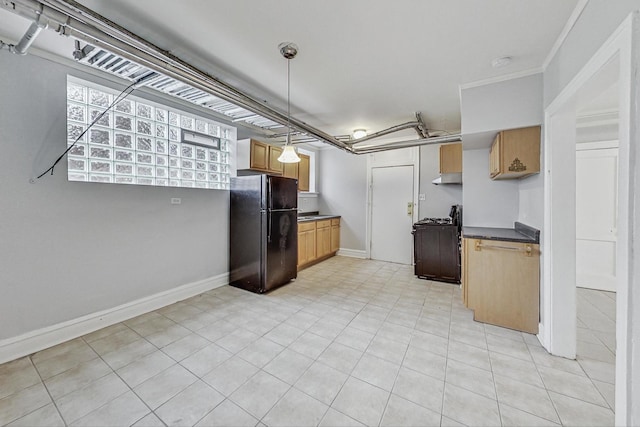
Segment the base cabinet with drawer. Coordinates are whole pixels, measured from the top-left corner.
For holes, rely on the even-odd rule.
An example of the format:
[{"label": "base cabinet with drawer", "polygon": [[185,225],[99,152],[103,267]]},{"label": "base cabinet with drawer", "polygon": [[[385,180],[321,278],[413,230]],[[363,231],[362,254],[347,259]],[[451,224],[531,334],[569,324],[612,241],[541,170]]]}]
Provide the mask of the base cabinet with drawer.
[{"label": "base cabinet with drawer", "polygon": [[474,320],[534,334],[538,333],[539,315],[539,244],[468,238],[463,238],[463,271],[462,275],[463,285],[462,291],[464,306],[474,310]]},{"label": "base cabinet with drawer", "polygon": [[335,255],[339,248],[340,218],[330,218],[321,220],[298,222],[298,270],[316,263]]}]

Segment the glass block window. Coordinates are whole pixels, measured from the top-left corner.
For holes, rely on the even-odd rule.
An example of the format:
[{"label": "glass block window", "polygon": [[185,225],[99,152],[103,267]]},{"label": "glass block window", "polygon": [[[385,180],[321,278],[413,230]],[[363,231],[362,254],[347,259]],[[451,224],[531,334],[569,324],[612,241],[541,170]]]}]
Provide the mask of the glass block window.
[{"label": "glass block window", "polygon": [[[235,145],[236,129],[220,123],[163,105],[154,103],[129,95],[105,114],[83,135],[68,153],[68,180],[76,181],[218,189],[228,189],[230,184],[232,158],[231,147]],[[70,77],[67,82],[67,140],[69,146],[117,97],[119,92]],[[209,137],[215,144],[182,142],[183,129]]]}]

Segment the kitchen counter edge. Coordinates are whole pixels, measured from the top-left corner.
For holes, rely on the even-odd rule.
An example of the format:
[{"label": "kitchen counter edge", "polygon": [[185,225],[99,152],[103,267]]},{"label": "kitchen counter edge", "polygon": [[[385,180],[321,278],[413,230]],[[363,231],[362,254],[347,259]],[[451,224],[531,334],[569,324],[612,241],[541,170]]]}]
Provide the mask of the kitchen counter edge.
[{"label": "kitchen counter edge", "polygon": [[513,228],[476,227],[471,227],[463,226],[462,231],[462,237],[465,238],[515,242],[539,244],[539,237],[540,231],[534,228],[518,222],[516,222]]},{"label": "kitchen counter edge", "polygon": [[329,219],[340,218],[342,217],[339,215],[314,215],[308,217],[302,216],[298,217],[297,223],[303,222],[318,221]]}]

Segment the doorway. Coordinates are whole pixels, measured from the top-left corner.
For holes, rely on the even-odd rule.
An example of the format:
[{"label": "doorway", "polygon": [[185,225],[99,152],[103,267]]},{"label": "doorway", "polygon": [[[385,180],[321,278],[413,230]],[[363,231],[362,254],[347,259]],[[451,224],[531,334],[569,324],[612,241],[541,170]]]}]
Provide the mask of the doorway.
[{"label": "doorway", "polygon": [[543,248],[544,257],[542,294],[543,303],[541,340],[545,348],[553,354],[574,359],[576,355],[577,316],[576,225],[576,197],[577,185],[576,124],[579,108],[602,93],[604,88],[617,84],[617,96],[619,156],[616,193],[617,205],[616,275],[615,329],[616,335],[615,376],[615,425],[627,425],[628,393],[628,384],[627,372],[629,316],[628,300],[630,283],[630,236],[629,229],[634,207],[628,202],[632,183],[630,177],[630,151],[632,111],[631,95],[632,91],[632,20],[630,16],[596,53],[576,76],[545,110],[545,179],[544,190],[545,194]]},{"label": "doorway", "polygon": [[414,179],[414,168],[411,164],[402,166],[374,167],[371,171],[371,259],[406,264],[412,264],[413,237],[411,233],[413,221]]}]

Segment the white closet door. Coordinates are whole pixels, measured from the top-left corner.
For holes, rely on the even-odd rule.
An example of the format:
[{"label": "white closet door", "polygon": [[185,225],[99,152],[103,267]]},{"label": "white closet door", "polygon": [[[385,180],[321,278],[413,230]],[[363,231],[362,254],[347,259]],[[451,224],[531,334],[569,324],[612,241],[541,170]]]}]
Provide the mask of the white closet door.
[{"label": "white closet door", "polygon": [[608,291],[615,291],[616,283],[617,206],[618,148],[607,148],[603,149],[581,150],[576,152],[576,276],[577,286]]}]

